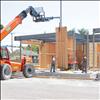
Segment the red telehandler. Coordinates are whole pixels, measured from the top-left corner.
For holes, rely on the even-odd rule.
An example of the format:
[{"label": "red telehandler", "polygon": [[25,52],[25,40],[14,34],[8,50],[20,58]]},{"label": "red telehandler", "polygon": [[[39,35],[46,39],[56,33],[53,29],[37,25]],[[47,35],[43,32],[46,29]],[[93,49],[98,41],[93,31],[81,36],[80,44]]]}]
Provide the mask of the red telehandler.
[{"label": "red telehandler", "polygon": [[[2,80],[6,80],[11,78],[12,74],[12,72],[22,71],[24,76],[27,78],[32,77],[34,72],[33,66],[31,64],[27,64],[26,62],[26,58],[24,56],[20,61],[20,63],[18,62],[11,61],[9,55],[8,49],[5,47],[0,47],[0,79]],[[1,30],[0,35],[0,42],[13,30],[20,24],[21,24],[23,19],[26,18],[28,13],[32,16],[34,22],[43,22],[51,20],[55,18],[60,18],[58,17],[45,17],[45,13],[44,13],[43,9],[38,11],[37,8],[34,8],[31,6],[29,7],[25,10],[24,10],[18,15],[5,27]]]}]

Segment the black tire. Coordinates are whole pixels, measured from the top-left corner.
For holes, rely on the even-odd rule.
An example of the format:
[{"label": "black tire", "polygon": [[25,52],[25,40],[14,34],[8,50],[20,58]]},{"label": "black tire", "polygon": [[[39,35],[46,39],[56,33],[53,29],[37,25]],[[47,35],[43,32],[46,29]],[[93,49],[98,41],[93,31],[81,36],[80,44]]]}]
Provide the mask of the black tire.
[{"label": "black tire", "polygon": [[32,77],[35,71],[35,70],[32,65],[28,64],[25,64],[23,69],[23,73],[24,77],[28,78]]},{"label": "black tire", "polygon": [[1,73],[0,78],[2,80],[7,80],[11,78],[12,74],[12,69],[10,65],[8,64],[3,64],[1,66],[0,65],[1,69],[0,75]]}]

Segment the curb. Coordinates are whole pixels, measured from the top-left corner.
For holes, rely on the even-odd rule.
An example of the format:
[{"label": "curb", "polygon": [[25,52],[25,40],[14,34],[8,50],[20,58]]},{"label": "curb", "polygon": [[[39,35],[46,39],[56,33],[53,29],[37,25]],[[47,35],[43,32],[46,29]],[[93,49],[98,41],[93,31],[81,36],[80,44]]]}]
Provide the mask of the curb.
[{"label": "curb", "polygon": [[[74,79],[87,80],[94,80],[94,78],[89,75],[91,74],[75,74],[61,73],[48,73],[50,74],[46,73],[37,73],[33,75],[33,77],[42,78],[50,78],[63,79]],[[45,75],[44,76],[44,74],[45,74]]]},{"label": "curb", "polygon": [[[37,72],[33,74],[33,79],[34,77],[39,78],[49,78],[62,79],[73,79],[86,80],[95,80],[96,78],[96,74],[86,73],[88,74],[74,73],[61,73],[57,72],[53,73],[47,72]],[[20,73],[18,74],[11,77],[13,78],[23,78],[24,77],[22,73]]]}]

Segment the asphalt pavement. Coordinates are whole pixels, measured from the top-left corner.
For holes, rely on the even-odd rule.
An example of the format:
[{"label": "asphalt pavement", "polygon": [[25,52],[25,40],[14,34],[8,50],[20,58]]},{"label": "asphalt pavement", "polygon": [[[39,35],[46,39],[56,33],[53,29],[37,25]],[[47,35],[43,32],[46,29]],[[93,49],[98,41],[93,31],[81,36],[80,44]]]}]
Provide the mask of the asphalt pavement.
[{"label": "asphalt pavement", "polygon": [[64,79],[48,78],[21,78],[23,79],[13,78],[15,79],[4,80],[6,81],[1,81],[1,100],[100,100],[100,82],[98,81],[88,80],[84,80],[68,79]]}]

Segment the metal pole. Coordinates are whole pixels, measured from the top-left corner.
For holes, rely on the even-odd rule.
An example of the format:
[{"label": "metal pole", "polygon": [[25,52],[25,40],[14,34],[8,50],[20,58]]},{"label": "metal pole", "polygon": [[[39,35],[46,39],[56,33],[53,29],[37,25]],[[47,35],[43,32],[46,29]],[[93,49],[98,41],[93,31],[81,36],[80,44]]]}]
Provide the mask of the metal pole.
[{"label": "metal pole", "polygon": [[[62,32],[62,28],[61,30],[62,24],[62,0],[60,0],[60,20],[59,27],[59,31]],[[61,70],[64,70],[63,66],[64,68],[63,63],[63,53],[61,58],[62,58],[62,63]],[[63,50],[61,51],[63,52]]]},{"label": "metal pole", "polygon": [[87,69],[89,66],[89,32],[87,32]]},{"label": "metal pole", "polygon": [[21,61],[21,57],[22,53],[21,50],[22,44],[20,39],[20,59]]},{"label": "metal pole", "polygon": [[100,51],[99,53],[99,59],[98,57],[99,61],[99,65],[98,72],[100,69]]},{"label": "metal pole", "polygon": [[60,27],[62,27],[62,0],[60,0]]},{"label": "metal pole", "polygon": [[93,69],[95,66],[95,35],[93,31]]},{"label": "metal pole", "polygon": [[74,71],[76,68],[75,67],[75,63],[74,63],[76,60],[76,35],[74,31],[73,36],[73,67]]},{"label": "metal pole", "polygon": [[13,33],[11,33],[11,49],[13,55]]}]

